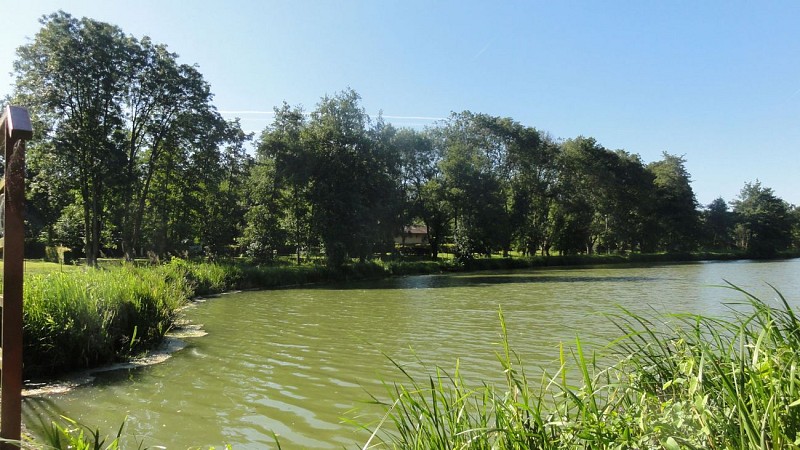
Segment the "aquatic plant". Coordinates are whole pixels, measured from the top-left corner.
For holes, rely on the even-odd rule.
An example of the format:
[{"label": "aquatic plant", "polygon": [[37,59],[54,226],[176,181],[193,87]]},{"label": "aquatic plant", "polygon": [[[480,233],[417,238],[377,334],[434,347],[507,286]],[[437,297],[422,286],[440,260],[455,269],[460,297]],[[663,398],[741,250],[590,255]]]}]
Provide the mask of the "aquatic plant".
[{"label": "aquatic plant", "polygon": [[[37,448],[52,450],[118,450],[123,448],[121,442],[122,434],[125,424],[124,420],[116,435],[112,440],[105,436],[101,436],[99,429],[94,429],[67,417],[61,416],[62,423],[51,421],[48,426],[42,423],[42,438]],[[141,442],[137,448],[140,450],[144,449]]]},{"label": "aquatic plant", "polygon": [[28,376],[42,375],[109,362],[142,350],[160,341],[172,324],[177,310],[192,294],[191,286],[179,280],[185,277],[167,266],[147,269],[125,266],[117,268],[66,273],[56,272],[44,275],[33,275],[26,279],[24,293],[24,345],[25,371]]},{"label": "aquatic plant", "polygon": [[[741,305],[734,305],[728,318],[687,315],[673,316],[667,322],[624,311],[613,319],[624,335],[609,346],[603,358],[585,352],[579,338],[570,352],[562,349],[560,369],[534,383],[525,373],[519,357],[509,348],[504,319],[500,314],[503,349],[497,356],[507,384],[499,387],[486,383],[472,385],[462,376],[458,366],[452,374],[439,367],[425,379],[416,378],[399,364],[395,366],[406,376],[404,383],[387,385],[389,400],[373,399],[385,407],[385,415],[379,423],[364,425],[372,434],[362,448],[433,449],[512,449],[637,448],[668,449],[691,448],[797,448],[800,444],[800,322],[786,300],[777,291],[778,305],[771,305],[731,285],[747,299]],[[612,363],[602,363],[612,356]]]}]

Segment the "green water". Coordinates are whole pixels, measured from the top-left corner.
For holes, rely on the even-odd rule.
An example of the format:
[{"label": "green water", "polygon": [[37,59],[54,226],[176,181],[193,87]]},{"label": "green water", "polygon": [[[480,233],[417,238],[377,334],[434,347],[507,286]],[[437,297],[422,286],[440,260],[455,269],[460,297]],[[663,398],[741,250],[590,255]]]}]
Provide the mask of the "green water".
[{"label": "green water", "polygon": [[275,448],[272,432],[278,434],[283,448],[357,448],[369,435],[341,419],[377,420],[380,411],[366,403],[371,395],[386,398],[380,380],[392,381],[402,379],[385,354],[415,373],[425,372],[414,361],[454,368],[457,360],[469,379],[503,380],[495,354],[500,332],[498,311],[501,307],[508,323],[511,345],[522,355],[528,374],[535,376],[555,363],[559,342],[573,343],[576,335],[599,346],[620,334],[603,314],[618,312],[617,305],[639,312],[696,312],[714,315],[726,313],[725,302],[744,300],[739,294],[715,286],[728,279],[769,300],[776,297],[765,283],[771,283],[800,306],[800,287],[797,283],[800,259],[774,262],[720,262],[654,266],[565,269],[411,277],[382,281],[298,289],[236,293],[205,301],[185,311],[187,319],[202,325],[208,336],[185,339],[188,345],[163,364],[132,370],[121,370],[99,375],[94,383],[65,393],[26,398],[26,422],[33,424],[36,414],[63,414],[113,434],[127,416],[127,432],[144,445],[162,445],[170,449],[230,444],[236,449]]}]

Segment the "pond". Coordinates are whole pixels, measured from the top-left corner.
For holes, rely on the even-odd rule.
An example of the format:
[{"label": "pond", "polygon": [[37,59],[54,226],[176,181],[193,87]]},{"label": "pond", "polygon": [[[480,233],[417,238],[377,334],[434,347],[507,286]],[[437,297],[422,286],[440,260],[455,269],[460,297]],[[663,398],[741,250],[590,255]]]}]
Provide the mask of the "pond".
[{"label": "pond", "polygon": [[522,358],[527,374],[538,379],[542,370],[554,368],[561,342],[573,346],[576,336],[598,348],[621,334],[606,315],[620,313],[620,307],[648,315],[689,312],[723,316],[729,309],[727,303],[744,301],[742,294],[720,287],[726,279],[770,301],[776,297],[767,282],[780,289],[793,304],[800,305],[800,286],[796,283],[800,259],[766,262],[742,261],[640,266],[610,266],[595,268],[566,268],[409,277],[377,281],[237,293],[206,300],[186,310],[186,319],[201,325],[207,336],[186,339],[187,346],[163,363],[133,370],[120,370],[99,374],[95,382],[64,393],[28,397],[25,401],[26,422],[33,425],[37,416],[62,414],[113,435],[124,420],[128,436],[146,446],[161,445],[171,449],[231,445],[236,449],[276,448],[273,433],[278,434],[282,448],[357,448],[369,435],[345,419],[369,423],[380,417],[381,409],[369,403],[371,396],[387,399],[385,383],[403,380],[393,361],[415,374],[426,373],[417,361],[451,370],[457,364],[468,379],[502,382],[503,376],[497,357],[501,331],[498,311],[505,316],[511,345]]}]

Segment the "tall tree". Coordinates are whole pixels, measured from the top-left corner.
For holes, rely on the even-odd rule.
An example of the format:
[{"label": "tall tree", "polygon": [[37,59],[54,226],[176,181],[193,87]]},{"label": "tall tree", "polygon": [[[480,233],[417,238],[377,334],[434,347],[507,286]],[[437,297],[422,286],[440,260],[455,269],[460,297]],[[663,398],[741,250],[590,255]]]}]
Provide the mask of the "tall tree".
[{"label": "tall tree", "polygon": [[733,224],[733,215],[724,199],[720,197],[708,204],[703,214],[705,233],[707,237],[707,243],[711,248],[720,249],[729,249],[732,244],[731,239]]},{"label": "tall tree", "polygon": [[78,20],[62,11],[42,18],[42,28],[31,43],[19,48],[14,66],[16,77],[15,95],[18,101],[29,106],[38,119],[50,123],[48,138],[54,142],[55,163],[63,166],[70,177],[71,185],[78,190],[83,210],[86,264],[95,265],[100,246],[101,226],[106,209],[107,191],[117,180],[125,161],[124,146],[126,137],[123,127],[124,117],[121,105],[130,69],[131,40],[117,27],[85,18]]},{"label": "tall tree", "polygon": [[245,213],[245,206],[242,200],[245,188],[244,184],[247,178],[252,165],[252,160],[246,152],[244,146],[252,137],[241,129],[238,119],[224,124],[213,137],[218,140],[207,147],[209,157],[197,160],[204,162],[194,167],[194,172],[199,172],[201,176],[193,176],[194,179],[207,179],[203,190],[198,192],[201,206],[196,222],[198,243],[205,251],[207,256],[230,255],[243,226],[243,217]]},{"label": "tall tree", "polygon": [[591,253],[595,250],[595,246],[609,231],[608,212],[615,201],[611,193],[614,183],[610,170],[613,154],[597,143],[595,139],[581,136],[563,142],[558,158],[559,176],[557,187],[557,204],[553,209],[554,243],[557,249],[564,253],[584,252]]},{"label": "tall tree", "polygon": [[658,218],[660,234],[660,247],[668,251],[689,251],[696,248],[700,226],[697,204],[690,182],[690,176],[685,167],[686,160],[681,156],[671,155],[664,151],[662,160],[651,163],[648,167],[655,177],[655,213]]},{"label": "tall tree", "polygon": [[510,194],[511,222],[518,249],[529,255],[533,255],[540,249],[545,249],[550,247],[547,225],[550,220],[551,207],[555,196],[554,192],[558,173],[556,164],[557,146],[550,137],[532,128],[517,126],[512,130],[512,144],[509,148],[508,162],[510,166],[511,179]]},{"label": "tall tree", "polygon": [[301,107],[291,107],[285,103],[280,107],[276,107],[274,121],[262,134],[257,147],[255,164],[248,188],[248,209],[242,243],[248,255],[260,260],[269,260],[277,249],[286,241],[294,248],[297,263],[301,263],[301,252],[313,243],[311,228],[310,179],[311,174],[308,154],[301,139],[307,123]]},{"label": "tall tree", "polygon": [[[139,245],[146,209],[164,199],[151,202],[151,189],[158,170],[196,153],[191,147],[198,151],[212,145],[222,145],[221,139],[235,139],[235,133],[224,133],[225,123],[210,103],[212,97],[209,86],[194,66],[178,64],[176,55],[167,51],[165,46],[153,44],[147,36],[140,41],[123,33],[118,27],[86,18],[76,19],[63,11],[42,18],[42,28],[31,43],[19,48],[15,64],[17,100],[29,106],[42,127],[41,142],[32,144],[33,185],[39,187],[50,185],[77,191],[83,212],[86,264],[95,265],[101,245],[120,246],[126,257],[133,258]],[[56,214],[48,208],[37,208],[39,215],[53,218]],[[37,188],[36,195],[45,194],[46,190]],[[50,191],[48,198],[57,198]],[[209,130],[197,130],[203,125]]]},{"label": "tall tree", "polygon": [[451,116],[439,132],[438,144],[442,149],[443,156],[440,165],[447,194],[454,220],[454,240],[459,258],[471,258],[475,253],[489,255],[496,249],[508,249],[511,234],[507,198],[508,177],[506,163],[507,153],[506,142],[489,126],[496,118],[465,111]]},{"label": "tall tree", "polygon": [[400,187],[405,203],[400,224],[405,227],[420,219],[425,225],[432,258],[437,259],[441,244],[443,244],[449,232],[450,215],[439,164],[441,157],[440,149],[435,146],[430,131],[421,132],[411,129],[401,129],[395,134],[394,143],[400,155],[401,180]]},{"label": "tall tree", "polygon": [[754,257],[765,257],[774,256],[779,251],[787,249],[791,243],[792,221],[790,217],[790,207],[785,201],[776,196],[771,188],[763,187],[759,181],[745,183],[737,199],[731,202],[737,222],[737,237],[738,245]]},{"label": "tall tree", "polygon": [[800,207],[796,206],[792,206],[790,212],[790,217],[792,225],[792,248],[796,250],[800,249]]},{"label": "tall tree", "polygon": [[391,222],[397,217],[395,206],[400,193],[396,183],[399,178],[399,160],[393,146],[384,144],[379,138],[383,133],[380,121],[371,130],[371,120],[360,105],[360,96],[354,90],[346,90],[331,97],[327,96],[322,98],[303,133],[304,148],[308,151],[308,160],[311,173],[309,197],[313,207],[313,227],[322,239],[329,266],[341,266],[349,256],[365,259],[391,239],[391,230],[395,230],[397,225]]},{"label": "tall tree", "polygon": [[126,185],[120,194],[122,236],[121,245],[127,259],[133,259],[141,234],[142,222],[155,171],[165,152],[176,148],[165,145],[169,133],[180,133],[175,127],[188,126],[190,131],[195,131],[197,118],[206,126],[216,129],[222,128],[222,120],[214,111],[210,103],[212,96],[208,85],[194,66],[177,63],[177,55],[167,51],[165,46],[153,44],[146,38],[131,49],[131,72],[124,101],[127,122],[126,163],[123,174]]}]

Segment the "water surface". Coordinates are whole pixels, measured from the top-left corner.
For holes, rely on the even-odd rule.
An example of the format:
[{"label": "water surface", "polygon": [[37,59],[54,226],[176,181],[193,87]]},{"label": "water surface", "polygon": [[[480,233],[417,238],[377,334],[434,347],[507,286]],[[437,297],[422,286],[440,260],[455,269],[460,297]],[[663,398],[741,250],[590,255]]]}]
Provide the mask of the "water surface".
[{"label": "water surface", "polygon": [[502,381],[502,373],[495,354],[500,348],[499,309],[505,314],[511,343],[524,360],[528,375],[538,376],[543,368],[553,367],[560,341],[571,345],[576,336],[599,347],[620,334],[605,315],[618,312],[620,307],[645,314],[690,312],[719,315],[727,313],[726,303],[744,301],[741,295],[718,286],[729,280],[769,300],[776,297],[766,283],[774,284],[791,300],[800,304],[800,288],[796,283],[800,259],[772,262],[717,262],[634,267],[615,266],[585,269],[553,269],[410,277],[387,280],[224,295],[187,309],[186,318],[203,326],[208,336],[186,340],[188,345],[163,364],[99,375],[96,382],[63,394],[26,398],[26,420],[31,423],[36,413],[63,414],[113,434],[127,416],[127,431],[146,445],[160,444],[172,449],[230,444],[236,449],[259,449],[275,447],[272,433],[279,435],[283,448],[355,448],[369,436],[341,419],[376,420],[379,410],[364,403],[373,395],[385,399],[382,382],[402,379],[387,355],[416,374],[424,371],[412,363],[418,360],[454,369],[457,360],[468,379]]}]

